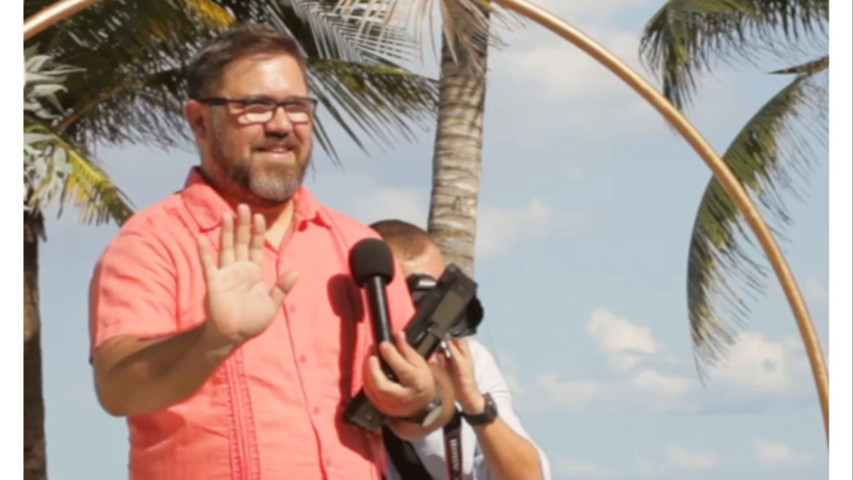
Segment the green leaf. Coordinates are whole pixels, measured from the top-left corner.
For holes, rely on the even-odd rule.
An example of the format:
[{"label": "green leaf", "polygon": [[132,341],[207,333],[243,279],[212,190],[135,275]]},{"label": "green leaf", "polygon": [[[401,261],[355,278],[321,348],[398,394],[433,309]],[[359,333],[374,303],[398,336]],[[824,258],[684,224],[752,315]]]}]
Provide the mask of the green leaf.
[{"label": "green leaf", "polygon": [[[697,212],[690,243],[688,271],[688,307],[694,351],[699,369],[719,361],[734,338],[734,329],[745,324],[749,310],[743,295],[755,296],[763,292],[767,268],[752,259],[743,244],[750,240],[741,214],[715,178],[708,184]],[[723,158],[744,186],[757,197],[761,209],[776,226],[777,234],[783,231],[790,219],[781,192],[797,193],[795,177],[791,172],[806,170],[814,155],[809,147],[816,142],[825,143],[827,122],[825,100],[827,93],[818,78],[821,70],[814,69],[805,74],[800,75],[768,101],[744,126],[725,152]]]},{"label": "green leaf", "polygon": [[757,59],[769,56],[786,60],[811,44],[825,51],[829,9],[827,0],[669,0],[647,23],[641,39],[640,53],[644,62],[662,81],[663,94],[679,109],[689,105],[691,96],[696,89],[698,77],[711,73],[717,61],[726,62],[739,59],[753,65]]}]

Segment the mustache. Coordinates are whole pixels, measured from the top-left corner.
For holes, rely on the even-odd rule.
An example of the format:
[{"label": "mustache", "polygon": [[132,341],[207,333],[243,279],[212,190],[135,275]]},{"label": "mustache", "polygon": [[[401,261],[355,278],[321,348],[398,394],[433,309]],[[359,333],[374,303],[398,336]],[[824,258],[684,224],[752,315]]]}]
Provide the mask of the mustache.
[{"label": "mustache", "polygon": [[261,141],[255,142],[251,145],[252,150],[263,150],[275,148],[284,148],[292,150],[297,148],[300,144],[299,141],[291,137],[287,137],[283,138],[267,138]]}]

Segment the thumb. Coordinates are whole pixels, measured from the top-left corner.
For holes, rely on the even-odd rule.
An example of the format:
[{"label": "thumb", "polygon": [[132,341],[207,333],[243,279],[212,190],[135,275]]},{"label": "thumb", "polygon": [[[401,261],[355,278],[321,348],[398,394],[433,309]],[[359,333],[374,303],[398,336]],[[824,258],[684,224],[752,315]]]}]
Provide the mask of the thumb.
[{"label": "thumb", "polygon": [[286,295],[292,288],[298,278],[298,270],[290,269],[283,273],[279,278],[274,286],[270,290],[270,295],[276,304],[280,304],[284,299]]}]

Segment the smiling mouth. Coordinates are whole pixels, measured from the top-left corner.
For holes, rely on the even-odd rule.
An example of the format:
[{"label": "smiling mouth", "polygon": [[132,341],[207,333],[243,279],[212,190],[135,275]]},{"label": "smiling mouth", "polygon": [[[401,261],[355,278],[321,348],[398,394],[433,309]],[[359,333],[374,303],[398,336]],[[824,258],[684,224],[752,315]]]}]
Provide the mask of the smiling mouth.
[{"label": "smiling mouth", "polygon": [[265,147],[254,150],[259,153],[265,154],[278,155],[276,156],[282,155],[286,155],[293,152],[294,149],[283,146],[279,146],[275,147]]}]

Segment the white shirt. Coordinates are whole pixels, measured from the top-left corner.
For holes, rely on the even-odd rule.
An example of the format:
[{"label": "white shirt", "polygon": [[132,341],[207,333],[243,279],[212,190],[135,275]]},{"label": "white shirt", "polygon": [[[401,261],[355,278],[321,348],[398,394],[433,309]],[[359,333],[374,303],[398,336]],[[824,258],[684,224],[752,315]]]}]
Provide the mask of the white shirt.
[{"label": "white shirt", "polygon": [[[550,468],[546,457],[525,432],[518,418],[512,408],[510,395],[508,387],[490,352],[478,342],[470,338],[468,340],[472,358],[476,382],[482,393],[490,393],[497,407],[499,417],[511,428],[534,445],[539,453],[541,467],[545,480],[550,480]],[[484,455],[479,445],[474,429],[463,418],[461,425],[463,478],[473,480],[491,480],[493,477],[489,471]],[[443,429],[438,429],[425,437],[411,442],[428,473],[436,480],[447,480],[447,469],[445,457]],[[402,480],[389,456],[388,463],[388,480]]]}]

